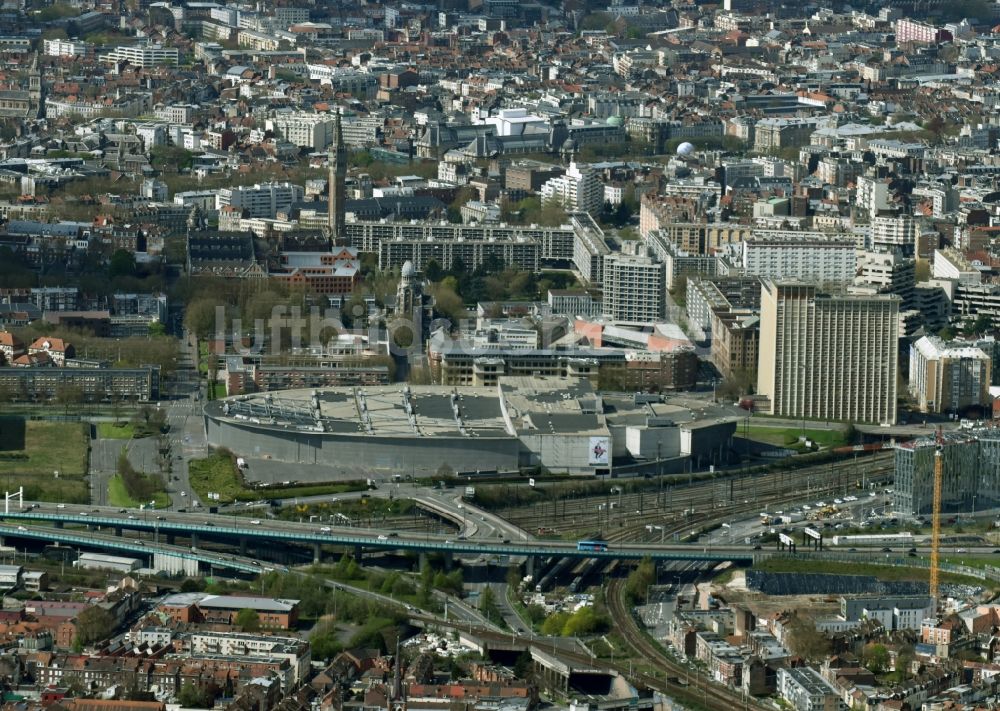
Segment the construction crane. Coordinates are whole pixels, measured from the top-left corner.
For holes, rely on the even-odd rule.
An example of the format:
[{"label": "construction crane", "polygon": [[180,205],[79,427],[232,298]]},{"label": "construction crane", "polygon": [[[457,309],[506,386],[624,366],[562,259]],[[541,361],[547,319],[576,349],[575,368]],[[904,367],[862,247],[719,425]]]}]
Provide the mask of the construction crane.
[{"label": "construction crane", "polygon": [[939,428],[936,437],[936,447],[934,457],[933,484],[932,525],[929,588],[929,592],[936,609],[938,605],[939,585],[939,566],[941,527],[940,523],[942,499],[943,469],[943,437]]}]

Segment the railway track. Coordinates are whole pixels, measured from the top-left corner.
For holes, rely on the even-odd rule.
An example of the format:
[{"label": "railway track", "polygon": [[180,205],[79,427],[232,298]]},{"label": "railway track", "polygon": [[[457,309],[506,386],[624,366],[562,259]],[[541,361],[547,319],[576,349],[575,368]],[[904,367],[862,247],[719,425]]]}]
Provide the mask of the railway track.
[{"label": "railway track", "polygon": [[[745,697],[737,691],[700,679],[701,683],[685,684],[679,679],[687,674],[687,670],[663,655],[654,646],[650,645],[657,656],[649,657],[645,661],[663,665],[664,676],[653,675],[631,669],[629,663],[601,660],[599,666],[614,670],[644,688],[664,693],[679,702],[719,711],[735,711],[739,708],[757,711],[774,711],[751,697]],[[492,641],[507,645],[514,639],[548,651],[549,645],[544,638],[508,632],[500,633],[463,622],[446,622],[434,617],[417,615],[413,617],[435,627],[468,632],[487,642]],[[594,666],[595,660],[590,656],[565,649],[552,647],[552,653],[579,666],[589,668]]]},{"label": "railway track", "polygon": [[[757,709],[769,708],[760,702],[737,691],[709,681],[703,674],[695,674],[695,686],[680,683],[680,678],[688,676],[689,670],[666,655],[651,641],[637,621],[623,596],[624,580],[620,578],[609,581],[607,587],[606,601],[615,628],[620,632],[636,658],[644,660],[666,671],[662,680],[643,673],[633,674],[633,679],[652,688],[660,689],[682,701],[687,698],[710,708],[731,710],[734,706]],[[768,488],[751,502],[735,503],[726,509],[726,517],[752,513],[755,509],[788,503],[802,497],[801,487],[791,493],[784,486],[783,478],[779,478],[777,490],[772,479]],[[721,510],[712,503],[700,514],[695,514],[682,521],[664,522],[663,536],[684,532],[692,528],[701,528],[719,523]],[[811,491],[811,495],[822,496],[842,489],[843,472],[831,468],[825,480]],[[605,537],[610,541],[635,540],[633,527],[646,525],[640,522],[610,533]],[[882,476],[891,474],[891,462],[883,461],[889,458],[882,456],[868,471],[868,475]],[[697,492],[689,492],[688,502],[705,501]]]},{"label": "railway track", "polygon": [[734,690],[709,681],[703,675],[696,675],[694,685],[680,683],[680,679],[688,676],[689,669],[673,660],[652,643],[641,628],[625,602],[623,595],[624,580],[614,580],[609,584],[607,598],[609,610],[616,628],[630,646],[636,657],[665,671],[662,679],[645,673],[633,674],[634,679],[653,689],[659,689],[672,696],[683,695],[709,707],[729,710],[740,707],[762,709],[766,707],[757,701]]},{"label": "railway track", "polygon": [[[659,534],[644,531],[646,525],[674,524],[682,515],[688,523],[696,524],[717,516],[724,507],[729,514],[752,513],[802,497],[804,489],[808,496],[823,497],[853,489],[858,475],[854,462],[842,462],[799,470],[775,472],[765,475],[742,479],[730,478],[676,486],[664,490],[615,494],[610,493],[617,484],[608,482],[608,494],[577,499],[554,499],[529,506],[499,510],[497,514],[528,531],[543,529],[557,535],[570,536],[600,530],[608,536],[616,529],[627,530],[630,540],[656,540]],[[871,480],[886,480],[892,477],[892,455],[879,453],[864,461],[864,476]]]}]

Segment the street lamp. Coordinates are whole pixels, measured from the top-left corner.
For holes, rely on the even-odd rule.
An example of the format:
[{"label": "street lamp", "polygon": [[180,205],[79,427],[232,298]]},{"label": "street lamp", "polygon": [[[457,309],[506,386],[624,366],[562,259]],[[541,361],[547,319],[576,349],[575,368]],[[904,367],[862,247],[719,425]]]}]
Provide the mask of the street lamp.
[{"label": "street lamp", "polygon": [[612,494],[617,493],[618,497],[619,518],[621,519],[622,513],[621,505],[622,501],[622,495],[623,491],[620,486],[613,486],[610,491]]}]

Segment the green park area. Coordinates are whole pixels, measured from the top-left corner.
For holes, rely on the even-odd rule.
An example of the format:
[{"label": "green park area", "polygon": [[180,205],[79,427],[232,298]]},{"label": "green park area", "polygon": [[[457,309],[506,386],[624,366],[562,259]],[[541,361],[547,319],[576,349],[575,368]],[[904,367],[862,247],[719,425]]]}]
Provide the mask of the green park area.
[{"label": "green park area", "polygon": [[821,447],[838,447],[848,444],[846,431],[838,429],[814,429],[798,427],[771,427],[759,425],[755,425],[745,428],[741,425],[737,429],[736,436],[742,437],[746,436],[751,440],[777,446],[794,448],[800,442],[799,438],[804,436]]},{"label": "green park area", "polygon": [[169,428],[166,419],[166,410],[162,408],[142,405],[131,417],[128,421],[118,418],[111,422],[101,422],[96,425],[97,436],[102,439],[120,439],[125,440],[146,438],[165,434]]},{"label": "green park area", "polygon": [[[906,581],[927,582],[929,575],[926,564],[915,563],[914,567],[887,565],[863,562],[852,562],[825,560],[821,562],[814,559],[773,558],[754,565],[756,569],[772,572],[799,573],[822,573],[836,575],[851,575],[872,576],[883,581]],[[985,584],[983,580],[970,576],[966,576],[942,571],[941,578],[943,582],[981,586]],[[873,552],[873,557],[880,554]]]},{"label": "green park area", "polygon": [[102,422],[97,425],[97,433],[99,438],[106,439],[131,439],[134,435],[134,429],[131,423]]},{"label": "green park area", "polygon": [[87,426],[81,423],[29,421],[19,417],[0,417],[0,481],[9,491],[23,485],[25,498],[50,501],[87,502],[89,495],[86,481],[89,434]]},{"label": "green park area", "polygon": [[326,495],[366,489],[366,483],[361,481],[332,484],[321,484],[297,486],[267,487],[256,488],[247,486],[235,462],[235,457],[228,451],[220,450],[206,458],[189,461],[189,479],[193,490],[203,499],[208,500],[208,493],[217,493],[219,503],[230,503],[234,501],[245,501]]}]

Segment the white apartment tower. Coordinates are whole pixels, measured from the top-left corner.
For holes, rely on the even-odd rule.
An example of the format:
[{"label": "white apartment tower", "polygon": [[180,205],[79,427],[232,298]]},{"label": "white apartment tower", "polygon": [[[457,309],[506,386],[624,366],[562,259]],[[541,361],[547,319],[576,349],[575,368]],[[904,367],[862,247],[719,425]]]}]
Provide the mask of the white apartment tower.
[{"label": "white apartment tower", "polygon": [[917,225],[912,216],[907,214],[891,216],[876,216],[871,219],[871,242],[874,249],[886,249],[901,248],[908,253],[912,254],[916,244],[917,232]]},{"label": "white apartment tower", "polygon": [[992,368],[992,359],[983,350],[970,343],[946,343],[938,337],[924,336],[910,346],[909,392],[917,402],[921,412],[942,413],[961,413],[968,407],[984,407],[989,401],[989,390]]},{"label": "white apartment tower", "polygon": [[335,120],[332,115],[295,112],[286,114],[281,114],[269,119],[265,122],[266,129],[275,132],[294,145],[314,151],[322,151],[335,141]]},{"label": "white apartment tower", "polygon": [[140,44],[138,45],[122,45],[117,47],[103,57],[109,61],[126,61],[135,67],[145,68],[157,65],[177,65],[179,61],[179,50],[175,47],[166,47],[156,44]]},{"label": "white apartment tower", "polygon": [[856,178],[856,205],[859,211],[871,217],[875,216],[882,210],[891,208],[889,184],[888,179],[870,177],[862,175]]},{"label": "white apartment tower", "polygon": [[279,183],[272,182],[266,183],[222,189],[216,194],[216,210],[229,206],[235,207],[246,212],[248,217],[274,219],[278,211],[287,209],[294,203],[302,200],[304,196],[304,190],[302,186],[286,182]]},{"label": "white apartment tower", "polygon": [[742,265],[746,274],[763,278],[781,280],[792,279],[822,284],[833,283],[851,283],[854,279],[857,266],[856,247],[854,241],[846,237],[810,232],[777,231],[772,234],[757,230],[753,236],[744,241],[742,248]]},{"label": "white apartment tower", "polygon": [[570,163],[565,175],[552,178],[542,185],[541,189],[542,201],[558,201],[567,212],[586,212],[592,215],[597,213],[602,209],[604,200],[604,186],[596,172],[588,168],[581,168],[575,161]]}]

